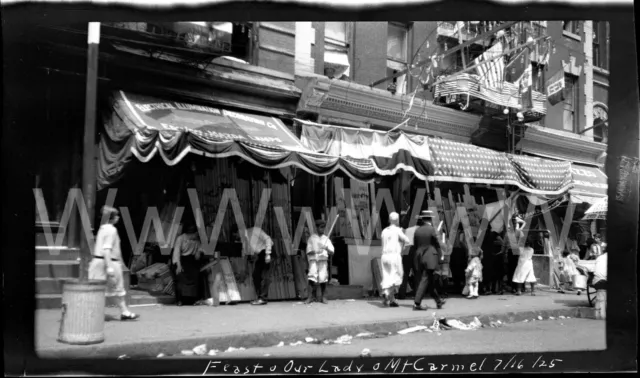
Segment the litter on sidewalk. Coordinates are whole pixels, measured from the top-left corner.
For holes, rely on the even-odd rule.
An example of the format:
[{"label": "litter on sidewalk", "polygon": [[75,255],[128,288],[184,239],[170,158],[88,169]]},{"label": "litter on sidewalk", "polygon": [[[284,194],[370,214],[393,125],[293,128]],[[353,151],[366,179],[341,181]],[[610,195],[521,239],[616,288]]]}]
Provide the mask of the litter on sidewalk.
[{"label": "litter on sidewalk", "polygon": [[289,344],[291,345],[289,346],[296,346],[304,344],[301,342],[303,341],[298,341],[294,343]]},{"label": "litter on sidewalk", "polygon": [[352,336],[348,335],[344,335],[340,337],[334,342],[337,344],[350,344],[352,340]]},{"label": "litter on sidewalk", "polygon": [[285,343],[281,341],[280,343],[275,346],[277,347],[282,347],[286,344]]},{"label": "litter on sidewalk", "polygon": [[242,351],[246,349],[243,347],[238,348],[230,347],[224,352],[230,353],[228,352]]},{"label": "litter on sidewalk", "polygon": [[207,350],[207,348],[206,344],[202,344],[193,348],[193,352],[197,355],[202,355],[206,354]]},{"label": "litter on sidewalk", "polygon": [[396,333],[403,335],[410,333],[419,331],[427,329],[428,327],[420,325],[418,326],[416,326],[401,330]]},{"label": "litter on sidewalk", "polygon": [[363,349],[361,353],[361,357],[371,357],[371,351],[369,349],[365,348],[366,349]]}]

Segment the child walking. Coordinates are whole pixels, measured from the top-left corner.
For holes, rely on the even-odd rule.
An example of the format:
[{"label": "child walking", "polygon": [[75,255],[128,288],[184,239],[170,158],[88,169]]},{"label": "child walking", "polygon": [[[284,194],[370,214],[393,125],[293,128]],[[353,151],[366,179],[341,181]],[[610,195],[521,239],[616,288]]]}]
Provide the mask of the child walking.
[{"label": "child walking", "polygon": [[[465,271],[467,280],[468,296],[466,297],[469,299],[477,299],[479,295],[478,293],[479,287],[479,283],[482,282],[482,269],[483,269],[481,261],[482,256],[482,252],[479,247],[475,247],[472,253],[469,258],[469,263]],[[466,290],[464,290],[463,295]]]}]

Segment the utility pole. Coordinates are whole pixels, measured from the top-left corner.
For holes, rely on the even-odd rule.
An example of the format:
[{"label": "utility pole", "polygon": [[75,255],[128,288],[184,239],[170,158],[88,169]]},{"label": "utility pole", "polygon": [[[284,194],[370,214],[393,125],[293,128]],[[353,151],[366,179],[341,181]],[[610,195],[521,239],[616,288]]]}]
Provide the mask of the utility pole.
[{"label": "utility pole", "polygon": [[617,52],[609,56],[611,63],[610,83],[611,89],[616,94],[610,101],[610,129],[606,165],[606,173],[608,177],[608,202],[607,227],[610,237],[607,238],[608,264],[607,290],[611,299],[615,298],[615,302],[609,302],[607,314],[607,345],[617,343],[621,351],[628,351],[630,355],[617,357],[631,360],[635,354],[636,340],[615,336],[620,334],[637,335],[637,296],[634,289],[637,285],[636,265],[638,254],[639,189],[640,183],[638,161],[639,157],[640,119],[638,111],[639,99],[637,79],[636,35],[631,32],[634,23],[629,16],[624,19],[610,23],[611,37],[611,51]]},{"label": "utility pole", "polygon": [[[95,208],[96,178],[95,154],[95,135],[98,64],[100,33],[100,23],[91,21],[88,25],[87,75],[86,81],[85,117],[83,147],[83,159],[82,192],[89,217],[89,225],[83,225],[83,227],[88,227],[93,231]],[[91,242],[84,237],[81,237],[80,264],[80,280],[85,282],[88,278],[88,264],[90,260],[92,251]]]}]

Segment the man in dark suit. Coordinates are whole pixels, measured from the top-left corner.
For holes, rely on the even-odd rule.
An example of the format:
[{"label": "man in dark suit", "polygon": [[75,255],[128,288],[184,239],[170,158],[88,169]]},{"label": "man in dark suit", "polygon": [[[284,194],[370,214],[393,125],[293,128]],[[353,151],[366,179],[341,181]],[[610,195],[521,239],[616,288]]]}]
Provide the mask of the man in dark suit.
[{"label": "man in dark suit", "polygon": [[443,260],[443,254],[437,237],[437,233],[433,225],[433,212],[429,211],[423,211],[421,217],[425,223],[415,231],[414,240],[414,245],[416,246],[415,267],[417,273],[420,281],[414,301],[414,310],[426,310],[426,307],[421,306],[422,300],[427,290],[436,302],[438,309],[442,308],[445,302],[440,296],[438,292],[437,281],[434,272]]}]

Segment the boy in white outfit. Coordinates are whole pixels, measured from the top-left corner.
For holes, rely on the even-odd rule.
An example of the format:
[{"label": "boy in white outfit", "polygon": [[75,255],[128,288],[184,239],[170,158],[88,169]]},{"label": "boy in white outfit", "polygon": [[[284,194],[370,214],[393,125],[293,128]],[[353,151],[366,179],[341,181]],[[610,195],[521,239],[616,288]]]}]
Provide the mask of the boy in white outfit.
[{"label": "boy in white outfit", "polygon": [[326,286],[329,278],[328,265],[329,255],[334,254],[334,248],[328,236],[324,235],[326,222],[322,220],[316,220],[316,233],[310,236],[307,242],[307,248],[306,252],[309,260],[309,268],[308,277],[310,289],[308,298],[305,303],[310,304],[313,300],[319,286],[321,290],[320,302],[326,305],[328,302],[325,296]]}]

